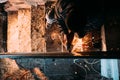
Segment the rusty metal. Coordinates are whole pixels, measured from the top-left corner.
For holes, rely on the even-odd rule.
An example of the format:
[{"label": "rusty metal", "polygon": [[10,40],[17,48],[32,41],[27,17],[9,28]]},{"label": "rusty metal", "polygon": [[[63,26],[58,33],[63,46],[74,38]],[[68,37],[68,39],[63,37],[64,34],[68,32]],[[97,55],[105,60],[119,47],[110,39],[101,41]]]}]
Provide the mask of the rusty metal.
[{"label": "rusty metal", "polygon": [[76,53],[62,52],[53,52],[41,53],[37,52],[39,53],[8,53],[0,54],[0,58],[91,58],[96,59],[94,58],[99,59],[120,59],[120,51],[105,51],[107,52],[97,51],[98,52],[94,51],[96,52],[80,52]]}]

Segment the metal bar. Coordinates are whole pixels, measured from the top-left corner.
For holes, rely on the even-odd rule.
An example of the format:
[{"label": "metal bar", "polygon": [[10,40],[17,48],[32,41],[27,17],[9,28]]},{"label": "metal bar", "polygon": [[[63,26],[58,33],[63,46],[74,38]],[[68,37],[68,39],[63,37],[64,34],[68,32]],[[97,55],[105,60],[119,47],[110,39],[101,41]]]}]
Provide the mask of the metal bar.
[{"label": "metal bar", "polygon": [[10,53],[0,54],[0,58],[92,58],[96,59],[94,58],[99,59],[120,59],[120,51],[108,51],[104,52],[102,51],[99,51],[95,52],[80,52],[76,53],[62,52],[54,52],[40,53]]}]

